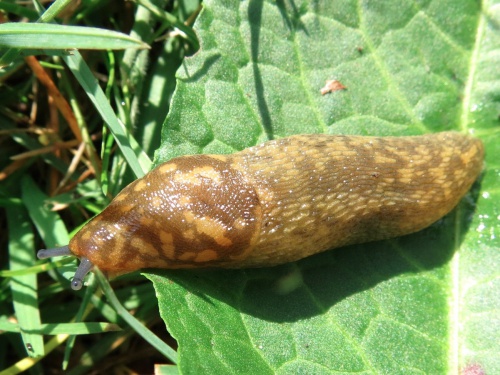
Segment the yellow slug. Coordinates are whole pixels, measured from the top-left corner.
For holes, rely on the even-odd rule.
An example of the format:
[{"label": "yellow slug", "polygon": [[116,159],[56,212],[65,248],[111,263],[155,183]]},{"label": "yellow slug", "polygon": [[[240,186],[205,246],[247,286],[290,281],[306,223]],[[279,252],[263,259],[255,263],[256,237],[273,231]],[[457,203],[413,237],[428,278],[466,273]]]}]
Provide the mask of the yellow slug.
[{"label": "yellow slug", "polygon": [[82,228],[65,247],[38,251],[39,259],[62,254],[80,256],[81,262],[72,283],[73,289],[80,289],[85,276],[94,266],[107,273],[117,275],[144,268],[186,268],[219,267],[230,268],[265,267],[294,261],[328,249],[409,234],[425,228],[452,210],[477,178],[482,169],[484,149],[481,140],[455,132],[445,132],[431,135],[399,137],[334,136],[321,134],[299,135],[272,141],[229,155],[196,155],[179,157],[162,164],[126,187],[105,210]]}]

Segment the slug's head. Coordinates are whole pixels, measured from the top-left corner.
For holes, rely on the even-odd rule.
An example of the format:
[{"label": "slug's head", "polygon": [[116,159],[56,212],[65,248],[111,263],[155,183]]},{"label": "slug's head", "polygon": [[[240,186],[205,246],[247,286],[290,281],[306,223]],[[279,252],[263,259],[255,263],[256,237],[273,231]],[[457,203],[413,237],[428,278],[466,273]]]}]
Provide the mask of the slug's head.
[{"label": "slug's head", "polygon": [[248,256],[259,236],[262,212],[257,194],[253,186],[249,185],[238,170],[232,166],[228,157],[220,156],[197,155],[178,158],[159,166],[142,178],[127,186],[104,211],[89,222],[73,237],[68,246],[56,249],[42,250],[37,254],[39,258],[61,255],[76,255],[82,261],[72,282],[73,289],[81,288],[83,278],[94,266],[107,274],[118,275],[144,268],[157,268],[172,269],[177,268],[228,267],[237,266],[238,261]]}]

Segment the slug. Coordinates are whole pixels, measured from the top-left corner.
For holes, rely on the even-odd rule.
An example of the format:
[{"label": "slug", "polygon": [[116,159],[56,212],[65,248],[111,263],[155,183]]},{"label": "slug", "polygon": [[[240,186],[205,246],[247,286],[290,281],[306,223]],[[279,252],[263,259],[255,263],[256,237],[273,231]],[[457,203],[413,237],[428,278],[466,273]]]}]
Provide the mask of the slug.
[{"label": "slug", "polygon": [[396,237],[421,230],[450,212],[469,189],[482,170],[484,152],[482,141],[456,132],[445,132],[431,135],[398,137],[335,136],[322,134],[298,135],[272,141],[229,155],[197,155],[178,157],[160,165],[122,190],[104,211],[91,220],[73,237],[68,246],[38,251],[39,259],[62,255],[80,256],[81,263],[72,281],[72,289],[81,289],[85,275],[95,266],[107,274],[118,275],[144,268],[190,268],[213,267],[233,268],[264,267],[295,261],[319,252],[348,245]]}]

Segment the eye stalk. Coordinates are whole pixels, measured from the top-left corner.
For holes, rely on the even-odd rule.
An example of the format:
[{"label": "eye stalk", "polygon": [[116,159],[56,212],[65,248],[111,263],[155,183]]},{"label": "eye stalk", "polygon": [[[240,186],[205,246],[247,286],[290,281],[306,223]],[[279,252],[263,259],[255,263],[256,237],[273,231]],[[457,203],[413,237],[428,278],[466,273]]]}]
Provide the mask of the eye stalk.
[{"label": "eye stalk", "polygon": [[69,246],[65,246],[61,247],[48,249],[42,249],[38,251],[37,256],[40,259],[44,259],[57,256],[71,256],[73,255],[69,249]]},{"label": "eye stalk", "polygon": [[[83,281],[86,275],[92,270],[93,266],[90,260],[86,257],[81,257],[80,260],[80,265],[79,265],[72,281],[71,282],[71,288],[74,290],[80,290],[83,285]],[[74,254],[70,251],[69,246],[63,246],[63,247],[48,249],[42,249],[38,251],[37,256],[40,259],[44,259],[57,256],[73,256]]]},{"label": "eye stalk", "polygon": [[71,283],[71,286],[73,290],[79,290],[81,289],[83,285],[83,281],[86,275],[92,270],[93,266],[93,265],[90,260],[86,257],[81,257],[80,259],[80,263],[75,274],[73,279]]}]

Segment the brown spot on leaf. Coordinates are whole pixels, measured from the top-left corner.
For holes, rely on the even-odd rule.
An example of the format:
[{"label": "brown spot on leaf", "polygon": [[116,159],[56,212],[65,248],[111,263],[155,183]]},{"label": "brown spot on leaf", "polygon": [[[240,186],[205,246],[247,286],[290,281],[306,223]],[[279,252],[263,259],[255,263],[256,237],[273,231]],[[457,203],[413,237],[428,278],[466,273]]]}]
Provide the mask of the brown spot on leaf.
[{"label": "brown spot on leaf", "polygon": [[320,91],[322,95],[326,95],[327,93],[331,93],[335,91],[344,90],[348,88],[339,81],[337,80],[326,80],[325,85]]}]

